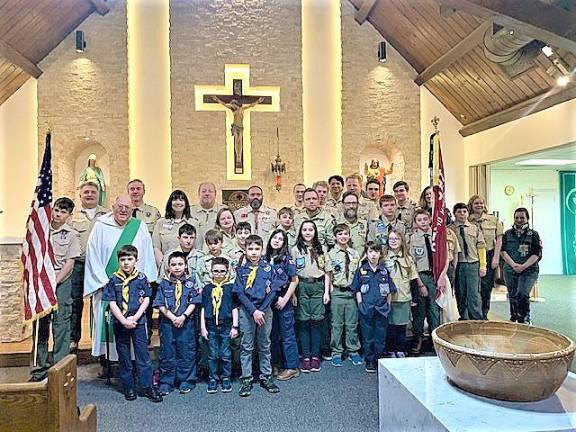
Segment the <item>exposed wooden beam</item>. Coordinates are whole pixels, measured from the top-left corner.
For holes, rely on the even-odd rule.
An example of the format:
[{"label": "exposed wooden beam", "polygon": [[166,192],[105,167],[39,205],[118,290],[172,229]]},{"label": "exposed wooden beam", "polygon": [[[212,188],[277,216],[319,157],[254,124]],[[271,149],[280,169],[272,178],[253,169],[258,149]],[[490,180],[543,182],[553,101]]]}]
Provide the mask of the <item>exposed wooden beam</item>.
[{"label": "exposed wooden beam", "polygon": [[104,0],[90,0],[95,9],[100,15],[104,15],[108,13],[110,9],[109,8],[109,7]]},{"label": "exposed wooden beam", "polygon": [[478,26],[477,28],[448,51],[436,60],[416,77],[415,83],[420,86],[472,50],[482,42],[484,35],[488,29],[491,29],[493,25],[491,21],[486,21]]},{"label": "exposed wooden beam", "polygon": [[36,79],[39,78],[43,71],[35,64],[11,46],[4,41],[0,40],[0,57],[3,57],[13,64],[17,66],[25,72]]},{"label": "exposed wooden beam", "polygon": [[546,109],[556,105],[570,100],[576,98],[576,85],[569,88],[563,89],[556,88],[548,93],[531,98],[505,110],[491,115],[470,124],[459,130],[460,134],[465,137],[509,122]]},{"label": "exposed wooden beam", "polygon": [[438,0],[444,5],[486,19],[490,19],[502,26],[519,31],[523,34],[551,45],[560,48],[576,53],[576,14],[538,0]]},{"label": "exposed wooden beam", "polygon": [[362,4],[358,10],[357,10],[355,15],[355,19],[359,24],[363,24],[366,20],[376,4],[378,0],[364,0]]}]

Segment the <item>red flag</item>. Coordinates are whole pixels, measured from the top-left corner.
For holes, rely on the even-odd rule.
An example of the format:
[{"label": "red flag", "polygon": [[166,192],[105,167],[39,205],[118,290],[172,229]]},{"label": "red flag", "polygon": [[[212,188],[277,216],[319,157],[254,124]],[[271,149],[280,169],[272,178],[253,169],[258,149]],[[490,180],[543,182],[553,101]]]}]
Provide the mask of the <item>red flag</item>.
[{"label": "red flag", "polygon": [[50,239],[50,233],[52,193],[51,148],[51,136],[49,132],[46,137],[46,146],[36,188],[35,189],[31,206],[31,211],[27,221],[27,229],[25,238],[23,242],[21,259],[24,267],[23,277],[25,300],[25,321],[35,320],[51,312],[57,304],[55,293],[56,286],[55,259],[53,248]]},{"label": "red flag", "polygon": [[[440,145],[439,132],[435,132],[430,139],[434,154],[433,167],[433,184],[434,200],[432,220],[432,229],[433,269],[434,279],[438,285],[438,280],[445,266],[447,257],[446,226],[445,178],[441,147]],[[436,296],[437,301],[444,293],[440,289],[437,289]]]}]

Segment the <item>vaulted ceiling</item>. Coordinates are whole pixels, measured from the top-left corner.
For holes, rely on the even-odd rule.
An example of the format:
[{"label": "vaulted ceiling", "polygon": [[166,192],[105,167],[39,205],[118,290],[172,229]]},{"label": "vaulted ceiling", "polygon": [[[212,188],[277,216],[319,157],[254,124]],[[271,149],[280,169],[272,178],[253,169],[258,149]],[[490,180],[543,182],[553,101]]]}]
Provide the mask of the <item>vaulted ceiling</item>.
[{"label": "vaulted ceiling", "polygon": [[42,73],[37,64],[58,45],[61,41],[94,11],[103,14],[108,13],[108,7],[103,0],[0,0],[0,105],[4,102],[32,76],[38,78]]},{"label": "vaulted ceiling", "polygon": [[[368,20],[396,50],[406,59],[419,74],[415,81],[419,85],[424,85],[464,126],[460,133],[467,135],[489,128],[576,97],[576,86],[573,82],[562,88],[555,83],[562,70],[573,71],[576,67],[576,0],[349,0],[358,9],[356,19],[361,24]],[[105,0],[0,0],[0,105],[5,101],[32,76],[38,78],[42,73],[37,64],[71,32],[93,12],[105,14],[109,11]],[[499,30],[537,41],[527,46],[533,48],[529,59],[519,71],[511,71],[488,59],[485,50],[487,36]],[[552,57],[540,53],[540,47],[545,44],[555,49]]]},{"label": "vaulted ceiling", "polygon": [[[350,0],[357,9],[356,20],[361,24],[367,19],[398,52],[406,59],[419,74],[415,83],[425,86],[464,126],[460,133],[467,135],[483,130],[576,97],[576,89],[572,83],[564,87],[557,86],[557,77],[562,75],[562,67],[572,72],[576,66],[576,8],[573,0]],[[532,44],[532,55],[520,73],[511,75],[498,64],[488,59],[485,53],[486,35],[501,30],[511,39],[520,35],[537,41]],[[553,47],[555,53],[549,59],[540,49],[544,44]]]}]

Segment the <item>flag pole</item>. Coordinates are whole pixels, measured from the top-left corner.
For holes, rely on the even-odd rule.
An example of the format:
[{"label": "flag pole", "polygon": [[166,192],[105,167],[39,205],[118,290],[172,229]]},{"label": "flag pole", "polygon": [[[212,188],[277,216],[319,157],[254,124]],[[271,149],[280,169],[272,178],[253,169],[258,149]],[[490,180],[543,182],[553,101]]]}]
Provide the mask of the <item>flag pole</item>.
[{"label": "flag pole", "polygon": [[38,344],[39,321],[39,319],[35,319],[35,330],[33,336],[33,367],[37,367]]}]

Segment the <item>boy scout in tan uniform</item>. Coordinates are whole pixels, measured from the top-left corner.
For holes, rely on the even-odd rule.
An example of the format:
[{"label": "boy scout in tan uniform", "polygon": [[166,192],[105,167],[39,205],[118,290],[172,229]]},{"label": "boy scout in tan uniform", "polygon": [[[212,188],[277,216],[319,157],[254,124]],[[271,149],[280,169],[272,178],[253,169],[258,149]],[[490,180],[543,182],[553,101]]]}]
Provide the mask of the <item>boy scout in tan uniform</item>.
[{"label": "boy scout in tan uniform", "polygon": [[454,287],[455,279],[455,272],[458,260],[458,255],[461,251],[459,243],[456,234],[450,229],[446,229],[447,251],[449,266],[447,271],[447,275],[449,280],[452,287]]},{"label": "boy scout in tan uniform", "polygon": [[[70,322],[71,333],[70,337],[71,343],[70,347],[71,351],[76,350],[81,337],[81,329],[84,301],[83,295],[84,289],[85,256],[88,239],[94,225],[98,217],[107,214],[110,210],[97,204],[98,186],[94,183],[88,182],[81,185],[80,190],[80,195],[82,203],[82,208],[78,211],[74,212],[69,223],[72,228],[78,232],[81,251],[80,255],[75,260],[74,267],[71,278],[71,285],[72,306]],[[87,205],[95,205],[91,208],[86,208]]]},{"label": "boy scout in tan uniform", "polygon": [[412,201],[408,196],[409,189],[409,185],[404,181],[397,181],[393,186],[394,195],[397,201],[396,217],[404,223],[408,231],[411,232],[413,224],[414,213],[418,205]]},{"label": "boy scout in tan uniform", "polygon": [[481,278],[481,290],[480,290],[482,305],[482,311],[484,319],[487,319],[490,306],[491,293],[494,286],[495,276],[495,269],[498,264],[502,243],[502,237],[504,232],[503,225],[496,216],[491,215],[484,211],[479,215],[473,211],[473,204],[476,199],[482,199],[476,195],[471,198],[468,204],[470,214],[469,221],[477,225],[483,234],[486,246],[486,259],[487,263],[485,276]]},{"label": "boy scout in tan uniform", "polygon": [[484,275],[486,270],[486,257],[484,236],[478,226],[468,221],[468,210],[466,204],[462,203],[457,203],[454,207],[455,223],[448,226],[457,236],[461,251],[458,255],[458,264],[456,270],[456,279],[455,290],[459,313],[461,319],[483,320],[483,316],[481,307],[480,290],[480,277]]},{"label": "boy scout in tan uniform", "polygon": [[37,349],[38,369],[32,372],[32,381],[40,381],[47,375],[48,363],[48,343],[50,328],[52,326],[53,344],[53,360],[54,364],[61,360],[70,352],[70,321],[72,300],[71,291],[71,276],[75,259],[81,255],[80,241],[77,232],[66,222],[74,209],[74,203],[67,197],[55,200],[50,230],[50,240],[52,244],[55,259],[54,268],[56,275],[56,283],[55,292],[58,308],[48,315],[41,318],[38,324]]},{"label": "boy scout in tan uniform", "polygon": [[[337,357],[341,359],[344,352],[342,341],[343,332],[345,337],[345,347],[349,357],[357,357],[360,346],[357,330],[358,322],[358,310],[354,293],[350,288],[354,275],[360,264],[360,256],[356,249],[337,243],[335,247],[328,251],[325,266],[325,270],[329,275],[331,282],[331,338],[330,345],[332,353],[332,361],[338,365]],[[348,229],[346,225],[340,224],[334,227],[335,234]]]}]

